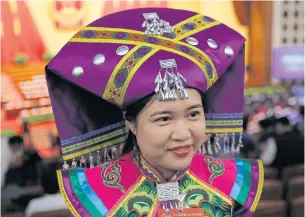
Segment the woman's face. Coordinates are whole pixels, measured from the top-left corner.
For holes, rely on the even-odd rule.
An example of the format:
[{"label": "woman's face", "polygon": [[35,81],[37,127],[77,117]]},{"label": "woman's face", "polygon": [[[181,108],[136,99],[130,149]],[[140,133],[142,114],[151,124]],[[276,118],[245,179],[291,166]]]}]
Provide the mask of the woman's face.
[{"label": "woman's face", "polygon": [[190,98],[186,100],[162,101],[152,99],[143,110],[138,117],[136,123],[130,125],[131,130],[136,136],[141,153],[146,159],[154,165],[163,169],[178,170],[184,169],[190,164],[193,157],[198,150],[200,146],[204,141],[206,137],[205,131],[206,127],[204,113],[201,96],[196,90],[190,89],[186,89]]}]

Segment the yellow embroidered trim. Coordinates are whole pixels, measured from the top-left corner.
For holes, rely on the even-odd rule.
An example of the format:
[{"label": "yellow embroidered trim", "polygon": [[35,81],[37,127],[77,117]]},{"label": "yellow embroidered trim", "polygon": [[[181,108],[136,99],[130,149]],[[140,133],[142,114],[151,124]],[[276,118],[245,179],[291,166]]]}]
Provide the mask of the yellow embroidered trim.
[{"label": "yellow embroidered trim", "polygon": [[195,19],[201,18],[203,15],[201,14],[197,14],[189,18],[184,20],[185,21],[180,21],[182,22],[178,23],[172,27],[174,30],[180,27],[181,26],[182,26],[190,21],[194,20]]},{"label": "yellow embroidered trim", "polygon": [[115,203],[114,209],[111,209],[106,216],[112,217],[121,207],[125,202],[126,204],[126,201],[130,199],[130,197],[133,193],[134,191],[138,189],[140,185],[144,182],[146,178],[143,175],[139,181],[138,181],[136,185],[132,186],[122,197],[124,197],[124,199],[119,201],[116,205]]},{"label": "yellow embroidered trim", "polygon": [[[145,43],[143,42],[131,41],[115,39],[95,39],[73,38],[69,41],[74,42],[85,42],[90,43],[94,42],[99,43],[113,43],[130,44],[134,45],[151,47],[159,50],[164,50],[173,53],[177,54],[186,58],[193,62],[201,69],[205,76],[208,83],[208,87],[210,87],[217,78],[217,74],[215,70],[212,79],[208,79],[208,75],[206,70],[204,66],[197,60],[192,56],[186,54],[180,51],[167,47],[154,44]],[[214,69],[216,68],[215,67],[213,63],[211,65],[211,61],[209,57],[204,53],[197,48],[194,48],[194,46],[191,47],[194,50],[198,51],[199,50],[201,55],[205,57],[212,67]],[[182,42],[174,42],[176,43],[187,47],[191,46],[187,44]],[[150,53],[149,53],[144,56],[147,57],[147,58],[151,56]],[[141,66],[137,66],[138,69]],[[143,62],[141,61],[140,61],[138,62]]]},{"label": "yellow embroidered trim", "polygon": [[[106,140],[111,139],[114,137],[116,137],[122,135],[126,132],[127,132],[127,129],[119,129],[104,135],[98,136],[90,140],[88,140],[84,142],[79,143],[71,145],[67,147],[62,148],[62,152],[63,154],[71,152],[84,147],[93,145],[95,143],[102,142]],[[87,145],[84,144],[87,143]],[[69,150],[66,149],[69,148]],[[103,137],[102,139],[100,138]],[[76,147],[78,148],[75,148]]]},{"label": "yellow embroidered trim", "polygon": [[[142,46],[138,45],[133,48],[122,58],[113,71],[110,78],[109,79],[103,95],[103,97],[108,98],[107,95],[109,92],[111,86],[114,82],[114,79],[117,73],[117,72],[125,62],[135,51],[141,47]],[[196,19],[202,17],[201,13],[196,15],[179,23],[172,27],[174,29],[194,19]],[[128,77],[126,82],[128,82],[127,87],[123,86],[123,96],[125,96],[126,90],[135,72],[134,70],[132,77],[130,74]],[[152,51],[152,54],[148,53],[149,57],[151,56],[157,51]],[[97,27],[91,27],[90,28],[94,29]],[[139,33],[138,31],[134,31],[134,32]],[[148,57],[146,58],[147,60],[148,58]],[[122,99],[119,100],[122,101]],[[132,31],[134,30],[129,30]],[[139,68],[138,66],[137,69]],[[179,37],[181,37],[180,35]],[[142,66],[142,63],[141,64]]]},{"label": "yellow embroidered trim", "polygon": [[222,24],[218,21],[213,21],[215,22],[212,22],[201,27],[199,27],[191,31],[189,31],[180,36],[179,36],[173,40],[177,40],[177,41],[187,37],[191,35],[195,34],[201,31],[212,27],[217,25]]},{"label": "yellow embroidered trim", "polygon": [[109,93],[111,86],[114,82],[115,76],[116,76],[118,71],[128,58],[140,47],[142,46],[135,46],[135,47],[131,49],[128,53],[128,54],[125,55],[116,66],[113,71],[109,79],[103,95],[103,97],[108,98],[107,95]]},{"label": "yellow embroidered trim", "polygon": [[63,182],[62,176],[62,172],[61,170],[57,170],[57,175],[59,186],[60,191],[69,209],[73,215],[75,217],[81,217],[72,204],[69,198],[66,193]]},{"label": "yellow embroidered trim", "polygon": [[243,129],[241,128],[208,128],[204,131],[207,133],[234,133],[243,132]]},{"label": "yellow embroidered trim", "polygon": [[147,216],[148,217],[153,217],[156,210],[156,208],[158,204],[159,201],[158,201],[157,197],[156,197],[151,209]]},{"label": "yellow embroidered trim", "polygon": [[117,138],[117,139],[102,143],[99,145],[95,146],[91,148],[88,148],[84,150],[71,154],[63,156],[63,159],[66,160],[67,160],[81,156],[89,153],[92,152],[105,148],[111,146],[124,142],[126,140],[125,136],[124,136]]},{"label": "yellow embroidered trim", "polygon": [[158,51],[158,49],[156,49],[151,51],[150,50],[149,54],[145,55],[133,68],[129,74],[126,80],[126,81],[123,86],[121,95],[120,100],[120,105],[122,105],[123,101],[124,100],[127,89],[134,75],[139,68],[147,59]]},{"label": "yellow embroidered trim", "polygon": [[[214,73],[210,83],[216,80],[217,76],[216,69],[211,59],[201,50],[196,47],[180,41],[178,41],[188,36],[209,28],[221,24],[217,20],[209,24],[199,27],[193,30],[181,35],[178,40],[176,39],[172,39],[161,36],[153,36],[151,37],[156,38],[162,41],[166,41],[180,45],[188,47],[205,57],[206,60],[208,61],[212,68]],[[139,46],[145,46],[157,48],[161,50],[166,50],[180,55],[185,53],[167,47],[148,43],[129,40],[125,40],[115,39],[114,38],[108,39],[82,38],[78,38],[78,36],[75,36],[69,41],[74,42],[85,42],[90,43],[94,42],[99,43],[97,42],[108,43],[115,43],[130,44]],[[144,37],[148,36],[142,32],[134,30],[116,28],[94,27],[86,27],[81,30],[84,31],[93,30],[91,31],[122,32],[132,34],[136,34]],[[209,80],[206,71],[205,67],[200,67],[201,64],[197,61],[195,62],[205,73],[208,82]],[[194,62],[190,55],[185,55],[186,58]],[[128,58],[133,53],[129,52]],[[118,65],[124,63],[120,61]]]},{"label": "yellow embroidered trim", "polygon": [[[114,84],[114,80],[118,70],[120,69],[127,59],[133,55],[135,51],[141,47],[149,44],[150,47],[157,49],[158,50],[153,50],[144,56],[145,61],[146,60],[154,54],[161,49],[181,55],[192,61],[200,67],[204,74],[206,78],[207,82],[207,86],[210,87],[217,78],[217,74],[216,69],[212,61],[206,54],[196,47],[179,41],[180,40],[188,36],[209,28],[216,25],[221,24],[217,21],[215,21],[198,27],[198,24],[196,24],[197,27],[193,30],[179,33],[177,32],[181,26],[188,22],[192,21],[196,22],[197,19],[201,19],[203,15],[201,14],[197,14],[175,25],[173,28],[176,34],[177,38],[173,39],[168,38],[161,36],[153,36],[156,38],[173,43],[180,45],[186,46],[191,48],[205,58],[212,68],[213,74],[212,78],[210,79],[207,74],[205,67],[197,60],[191,56],[186,54],[173,49],[157,45],[152,47],[153,44],[146,43],[133,41],[129,41],[116,39],[87,39],[73,38],[69,41],[76,42],[98,42],[115,43],[132,44],[138,45],[132,49],[128,54],[123,57],[117,65],[107,83],[107,85],[103,94],[103,98],[112,98],[120,105],[122,104],[129,84],[133,77],[136,71],[144,62],[144,61],[140,61],[136,63],[132,70],[128,75],[122,87],[117,90],[120,93],[118,98],[112,97],[110,95],[110,90]],[[145,36],[142,32],[134,30],[115,28],[93,27],[86,27],[82,30],[105,31],[114,31],[125,32],[138,35]]]},{"label": "yellow embroidered trim", "polygon": [[215,194],[226,202],[232,206],[233,204],[233,200],[229,197],[225,195],[217,189],[216,189],[212,186],[207,183],[203,180],[198,179],[196,176],[189,171],[187,171],[186,174],[192,179],[200,185],[204,190],[209,191]]},{"label": "yellow embroidered trim", "polygon": [[264,169],[263,164],[261,160],[256,160],[258,161],[259,171],[259,178],[258,187],[254,201],[250,209],[251,212],[254,212],[257,206],[261,196],[263,187],[264,179]]}]

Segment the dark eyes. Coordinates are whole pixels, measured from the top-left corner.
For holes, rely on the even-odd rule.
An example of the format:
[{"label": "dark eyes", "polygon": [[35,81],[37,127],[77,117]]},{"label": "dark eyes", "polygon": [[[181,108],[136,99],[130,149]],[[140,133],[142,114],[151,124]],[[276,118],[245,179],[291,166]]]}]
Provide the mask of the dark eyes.
[{"label": "dark eyes", "polygon": [[188,115],[192,118],[194,118],[198,116],[199,114],[200,116],[200,112],[198,111],[194,111],[192,112]]},{"label": "dark eyes", "polygon": [[[198,118],[196,117],[200,115],[200,111],[193,111],[192,113],[191,111],[188,115],[189,118],[193,119]],[[171,120],[171,117],[169,116],[166,116],[159,118],[155,121],[158,122],[167,122]]]},{"label": "dark eyes", "polygon": [[166,122],[170,120],[170,118],[168,117],[163,117],[156,120],[158,122]]}]

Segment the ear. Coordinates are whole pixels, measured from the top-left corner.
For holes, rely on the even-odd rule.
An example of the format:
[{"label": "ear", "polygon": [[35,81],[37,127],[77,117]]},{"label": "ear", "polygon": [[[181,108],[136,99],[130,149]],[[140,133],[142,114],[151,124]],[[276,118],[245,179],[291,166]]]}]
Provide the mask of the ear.
[{"label": "ear", "polygon": [[136,135],[136,127],[134,122],[132,122],[125,120],[125,124],[130,131],[135,135]]}]

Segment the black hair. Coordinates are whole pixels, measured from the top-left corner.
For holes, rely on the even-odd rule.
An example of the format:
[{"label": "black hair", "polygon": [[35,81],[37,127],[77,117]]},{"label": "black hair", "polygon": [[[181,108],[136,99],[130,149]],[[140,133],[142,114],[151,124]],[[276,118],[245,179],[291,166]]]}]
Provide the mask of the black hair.
[{"label": "black hair", "polygon": [[300,115],[304,117],[304,105],[301,105],[299,109],[299,111]]},{"label": "black hair", "polygon": [[289,119],[286,117],[280,117],[282,118],[278,118],[276,121],[276,123],[279,123],[285,126],[289,126],[290,124]]},{"label": "black hair", "polygon": [[243,118],[243,130],[246,131],[248,127],[248,125],[249,115],[247,114],[245,114]]},{"label": "black hair", "polygon": [[8,144],[11,145],[22,144],[23,142],[23,140],[21,136],[13,136],[8,139]]},{"label": "black hair", "polygon": [[58,136],[56,136],[55,140],[53,142],[52,147],[60,146],[60,140]]},{"label": "black hair", "polygon": [[49,167],[45,168],[44,168],[41,175],[41,184],[43,188],[45,194],[55,194],[59,192],[59,187],[57,179],[56,170],[52,168],[47,168]]},{"label": "black hair", "polygon": [[[135,122],[136,124],[136,120],[139,115],[150,100],[151,100],[154,95],[154,93],[152,93],[140,100],[132,104],[125,109],[125,119],[130,122]],[[126,154],[130,152],[136,147],[137,147],[136,137],[130,130],[127,137],[127,138],[125,142],[122,154]]]}]

